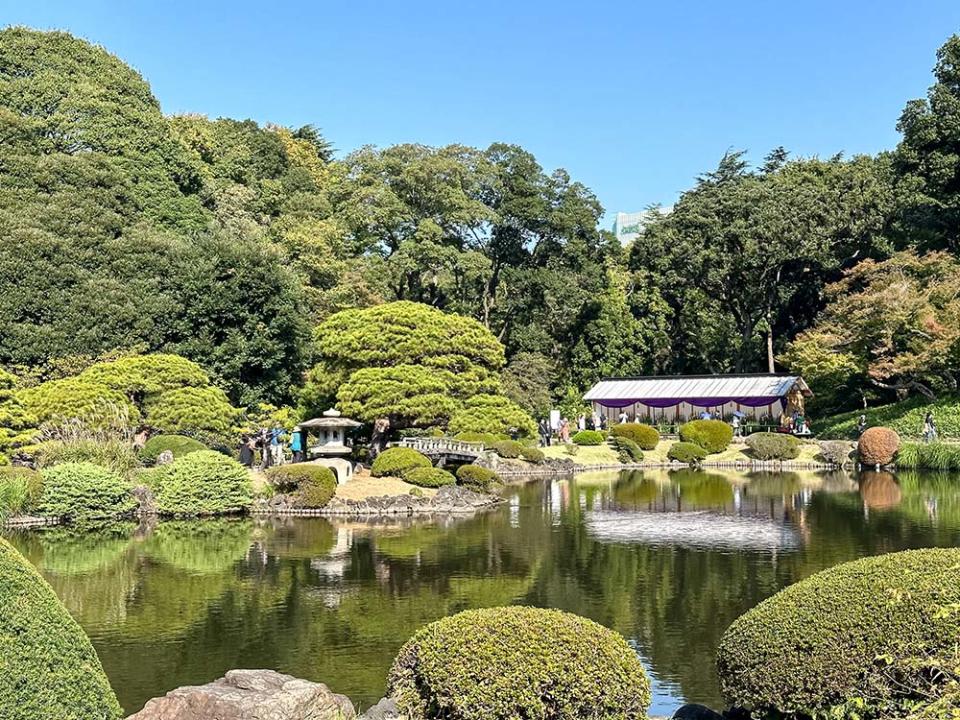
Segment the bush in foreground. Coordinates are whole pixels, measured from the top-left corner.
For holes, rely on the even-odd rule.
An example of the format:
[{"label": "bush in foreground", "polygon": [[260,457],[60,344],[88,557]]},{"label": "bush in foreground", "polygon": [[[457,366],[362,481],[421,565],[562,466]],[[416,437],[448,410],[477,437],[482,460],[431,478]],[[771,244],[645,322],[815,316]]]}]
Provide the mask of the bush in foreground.
[{"label": "bush in foreground", "polygon": [[862,559],[825,570],[783,590],[737,619],[724,634],[718,652],[718,670],[724,697],[733,704],[751,710],[755,717],[778,713],[796,713],[825,718],[830,709],[852,698],[862,699],[870,706],[861,717],[885,717],[895,715],[892,709],[911,696],[911,689],[924,681],[917,659],[930,664],[948,657],[960,636],[960,615],[955,611],[960,599],[960,549],[931,549],[902,552]]},{"label": "bush in foreground", "polygon": [[268,482],[277,491],[294,494],[294,501],[300,507],[317,509],[325,507],[335,494],[338,483],[336,476],[330,468],[321,465],[308,463],[278,465],[267,470],[266,474]]},{"label": "bush in foreground", "polygon": [[624,464],[637,463],[643,461],[643,453],[640,446],[628,437],[622,436],[611,435],[610,442],[617,451],[619,461]]},{"label": "bush in foreground", "polygon": [[728,424],[720,420],[701,420],[689,421],[680,427],[679,434],[682,441],[697,445],[703,449],[709,454],[714,454],[722,452],[727,449],[733,438],[733,428]]},{"label": "bush in foreground", "polygon": [[146,464],[151,465],[155,464],[160,454],[166,451],[170,451],[175,459],[196,451],[206,450],[207,448],[204,444],[192,438],[181,435],[171,434],[169,435],[157,435],[150,438],[144,445],[139,454],[141,460]]},{"label": "bush in foreground", "polygon": [[497,476],[492,470],[475,464],[461,465],[457,470],[456,477],[460,484],[467,487],[485,492],[489,491],[493,485],[497,482]]},{"label": "bush in foreground", "polygon": [[564,612],[524,607],[508,607],[464,611],[423,627],[401,648],[388,677],[389,692],[411,720],[506,720],[516,718],[560,720],[578,720],[582,718],[630,720],[645,718],[650,699],[649,683],[635,651],[618,634],[584,618]]},{"label": "bush in foreground", "polygon": [[879,465],[884,466],[892,463],[900,446],[900,439],[895,431],[882,427],[873,427],[866,430],[860,437],[857,448],[858,456],[863,465]]},{"label": "bush in foreground", "polygon": [[215,451],[206,450],[189,453],[171,463],[143,473],[143,478],[154,491],[158,510],[162,514],[182,516],[187,515],[210,515],[234,513],[249,507],[252,500],[252,485],[249,472],[235,460]]},{"label": "bush in foreground", "polygon": [[643,450],[654,450],[660,441],[660,437],[657,429],[649,425],[638,423],[626,423],[622,424],[614,425],[610,428],[609,435],[612,437],[624,437],[634,442]]},{"label": "bush in foreground", "polygon": [[131,512],[136,504],[125,481],[117,474],[106,468],[86,462],[60,464],[42,471],[43,489],[38,506],[39,513],[47,516],[77,520],[84,520],[114,517]]},{"label": "bush in foreground", "polygon": [[375,477],[403,477],[405,473],[416,468],[427,468],[432,466],[431,461],[424,455],[412,448],[400,447],[392,447],[382,452],[375,458],[371,468],[371,475]]},{"label": "bush in foreground", "polygon": [[3,671],[0,675],[0,717],[21,720],[50,720],[57,717],[66,720],[115,720],[123,715],[90,641],[60,602],[52,589],[33,567],[5,540],[0,539],[0,656]]},{"label": "bush in foreground", "polygon": [[699,465],[707,456],[706,451],[698,445],[686,442],[676,442],[668,449],[668,459],[691,465]]},{"label": "bush in foreground", "polygon": [[453,474],[440,468],[428,467],[430,468],[420,468],[418,467],[406,472],[403,477],[405,481],[418,487],[437,488],[442,486],[455,484],[456,480]]},{"label": "bush in foreground", "polygon": [[839,440],[823,441],[818,443],[820,450],[820,457],[825,461],[836,466],[841,467],[850,463],[853,452],[855,448],[852,442]]},{"label": "bush in foreground", "polygon": [[590,430],[581,430],[572,436],[571,440],[574,444],[582,446],[600,446],[605,440],[604,436],[600,431]]},{"label": "bush in foreground", "polygon": [[783,433],[767,432],[753,433],[745,439],[746,444],[752,452],[753,457],[762,460],[791,460],[796,458],[800,455],[801,443],[797,438]]}]

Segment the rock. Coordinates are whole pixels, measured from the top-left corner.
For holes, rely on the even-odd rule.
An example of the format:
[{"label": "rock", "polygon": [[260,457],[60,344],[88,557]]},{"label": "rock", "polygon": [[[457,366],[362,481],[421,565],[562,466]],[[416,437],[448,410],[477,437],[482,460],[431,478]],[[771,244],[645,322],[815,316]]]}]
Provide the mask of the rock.
[{"label": "rock", "polygon": [[145,485],[137,485],[130,490],[131,495],[135,498],[138,504],[137,514],[141,517],[155,516],[157,513],[157,508],[154,496],[151,489]]},{"label": "rock", "polygon": [[724,720],[724,716],[707,707],[699,704],[691,703],[682,706],[672,715],[673,720]]},{"label": "rock", "polygon": [[174,456],[171,450],[164,450],[157,456],[155,464],[158,466],[166,465],[172,463],[174,460]]},{"label": "rock", "polygon": [[370,708],[360,715],[360,720],[401,720],[405,717],[400,712],[394,700],[390,698],[383,698],[375,705]]},{"label": "rock", "polygon": [[324,684],[310,682],[269,670],[231,670],[224,677],[206,685],[181,687],[168,693],[163,697],[150,700],[141,711],[131,716],[127,720],[349,720],[355,717],[353,706],[346,697],[332,693]]}]

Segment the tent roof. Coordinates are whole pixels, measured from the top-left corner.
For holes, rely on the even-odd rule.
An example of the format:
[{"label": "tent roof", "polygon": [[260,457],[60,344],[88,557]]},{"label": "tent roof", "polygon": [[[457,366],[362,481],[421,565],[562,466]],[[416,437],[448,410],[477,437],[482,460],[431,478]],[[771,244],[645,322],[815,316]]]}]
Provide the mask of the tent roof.
[{"label": "tent roof", "polygon": [[657,400],[693,398],[752,398],[785,397],[796,383],[806,397],[812,396],[812,392],[800,376],[783,374],[731,374],[725,375],[653,376],[602,379],[583,398],[588,401],[619,400]]}]

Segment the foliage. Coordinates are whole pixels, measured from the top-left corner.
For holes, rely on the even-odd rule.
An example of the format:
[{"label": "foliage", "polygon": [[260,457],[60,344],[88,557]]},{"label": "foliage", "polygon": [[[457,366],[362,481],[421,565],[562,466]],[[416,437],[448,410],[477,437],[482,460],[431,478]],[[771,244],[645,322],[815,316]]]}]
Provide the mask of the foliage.
[{"label": "foliage", "polygon": [[536,464],[544,463],[545,457],[544,453],[538,448],[524,446],[520,453],[522,458],[527,461]]},{"label": "foliage", "polygon": [[707,453],[703,448],[696,444],[688,442],[676,442],[668,449],[668,459],[691,465],[699,465],[707,457]]},{"label": "foliage", "polygon": [[611,426],[609,434],[614,437],[623,437],[633,441],[643,450],[654,450],[660,441],[660,437],[657,429],[651,426],[639,423],[624,423]]},{"label": "foliage", "polygon": [[128,484],[117,474],[106,468],[87,462],[67,462],[42,470],[43,489],[38,506],[39,513],[47,516],[78,521],[115,517],[131,512],[136,504],[129,492]]},{"label": "foliage", "polygon": [[722,453],[729,445],[733,438],[733,430],[730,425],[720,420],[694,420],[682,425],[679,429],[681,441],[698,445],[709,454]]},{"label": "foliage", "polygon": [[28,444],[33,440],[38,422],[37,418],[27,412],[16,393],[17,383],[16,377],[0,368],[0,465],[4,464],[11,451]]},{"label": "foliage", "polygon": [[900,439],[896,432],[888,428],[882,427],[870,427],[862,434],[858,442],[857,451],[859,460],[865,465],[879,465],[884,466],[892,463],[900,446]]},{"label": "foliage", "polygon": [[37,419],[38,423],[61,423],[68,420],[77,419],[96,425],[99,418],[107,408],[117,408],[126,413],[132,422],[136,422],[139,414],[136,408],[122,392],[112,389],[101,383],[94,382],[78,377],[71,377],[62,379],[49,381],[34,387],[25,388],[18,393],[18,397],[26,412]]},{"label": "foliage", "polygon": [[509,607],[465,611],[422,628],[401,648],[388,677],[388,688],[402,711],[414,720],[442,717],[452,720],[473,720],[520,717],[572,720],[583,717],[624,720],[645,718],[650,699],[649,682],[635,652],[620,635],[589,620],[561,611],[522,607]]},{"label": "foliage", "polygon": [[605,439],[603,435],[600,431],[590,430],[581,430],[573,435],[571,440],[574,444],[584,446],[597,446],[603,444]]},{"label": "foliage", "polygon": [[791,586],[744,614],[726,630],[717,654],[722,693],[730,702],[759,714],[773,712],[827,717],[831,708],[855,697],[865,702],[861,717],[893,716],[896,703],[911,699],[908,690],[919,678],[910,657],[946,658],[953,649],[960,630],[960,615],[955,611],[960,601],[960,551],[933,549],[901,552],[862,559],[825,570]]},{"label": "foliage", "polygon": [[522,457],[526,447],[521,442],[512,440],[504,440],[492,444],[490,448],[494,450],[497,454],[504,458],[514,459]]},{"label": "foliage", "polygon": [[633,440],[626,436],[614,435],[611,432],[610,442],[617,451],[619,460],[622,464],[637,463],[643,461],[643,453],[641,447]]},{"label": "foliage", "polygon": [[818,443],[820,450],[820,455],[823,460],[836,466],[841,467],[850,463],[855,448],[854,444],[848,441],[822,441]]},{"label": "foliage", "polygon": [[209,384],[209,376],[198,364],[177,355],[159,353],[155,354],[125,356],[112,361],[96,363],[80,373],[79,377],[92,383],[97,383],[123,393],[134,402],[151,395],[155,395],[183,387],[204,386]]},{"label": "foliage", "polygon": [[481,442],[487,447],[492,447],[494,444],[511,439],[505,434],[498,434],[482,432],[467,432],[457,433],[454,437],[458,440],[469,442]]},{"label": "foliage", "polygon": [[505,397],[493,395],[476,395],[468,400],[462,409],[455,412],[451,418],[448,427],[451,433],[471,432],[510,435],[515,432],[524,437],[532,438],[537,436],[537,423],[520,406]]},{"label": "foliage", "polygon": [[48,720],[52,718],[119,720],[122,712],[93,647],[81,628],[62,605],[53,590],[32,566],[5,539],[0,539],[0,605],[4,609],[0,616],[0,654],[3,658],[5,670],[0,676],[0,705],[5,716],[22,720]]},{"label": "foliage", "polygon": [[432,463],[427,457],[412,448],[394,447],[381,452],[374,460],[371,469],[371,475],[378,477],[390,476],[403,478],[407,472],[416,468],[426,468],[431,467]]},{"label": "foliage", "polygon": [[858,419],[861,414],[865,415],[869,426],[886,426],[897,432],[903,438],[921,438],[925,417],[928,411],[933,414],[937,426],[939,437],[946,440],[960,440],[960,397],[954,395],[943,397],[933,402],[921,397],[915,397],[892,404],[859,410],[830,417],[816,422],[815,428],[819,437],[856,440]]},{"label": "foliage", "polygon": [[166,433],[206,433],[216,437],[223,437],[229,435],[239,415],[238,411],[232,406],[224,392],[217,387],[186,387],[165,391],[147,404],[147,416],[151,425]]},{"label": "foliage", "polygon": [[412,484],[421,487],[435,488],[447,485],[455,484],[456,480],[455,476],[449,472],[440,468],[429,467],[418,467],[406,471],[403,475],[403,479]]},{"label": "foliage", "polygon": [[551,406],[550,381],[555,376],[556,371],[549,357],[541,353],[521,351],[512,356],[503,371],[501,378],[502,392],[509,400],[518,405],[529,415],[534,418],[546,417],[549,413]]},{"label": "foliage", "polygon": [[488,492],[497,481],[497,477],[495,472],[487,468],[473,464],[465,464],[458,468],[456,474],[456,478],[459,484],[484,492]]},{"label": "foliage", "polygon": [[905,443],[901,445],[895,459],[897,469],[917,469],[941,471],[960,471],[960,446],[944,443],[936,442],[932,443]]},{"label": "foliage", "polygon": [[193,452],[176,459],[172,463],[144,472],[142,477],[154,492],[158,511],[163,514],[180,516],[229,514],[241,511],[249,507],[252,499],[252,487],[250,473],[236,461],[215,451],[203,450]]},{"label": "foliage", "polygon": [[[348,381],[339,386],[336,404],[347,415],[371,422],[381,417],[391,417],[391,426],[411,426],[427,427],[444,423],[457,411],[458,403],[448,392],[452,374],[447,371],[431,369],[415,365],[400,365],[388,368],[363,368],[352,373]],[[310,392],[309,380],[304,392]]]},{"label": "foliage", "polygon": [[750,448],[752,456],[760,460],[791,460],[799,457],[801,444],[798,439],[789,434],[770,432],[762,432],[752,434],[746,438],[746,445]]},{"label": "foliage", "polygon": [[192,452],[208,449],[204,444],[190,437],[173,434],[160,434],[148,439],[139,453],[140,458],[146,465],[154,465],[161,453],[168,451],[176,458],[181,457]]},{"label": "foliage", "polygon": [[141,464],[137,453],[125,438],[72,437],[46,440],[32,447],[32,452],[37,466],[42,469],[66,463],[89,463],[105,468],[122,477],[129,477]]},{"label": "foliage", "polygon": [[0,468],[0,524],[10,517],[30,511],[37,505],[42,494],[42,479],[39,473],[29,468],[17,466],[5,466]]},{"label": "foliage", "polygon": [[321,466],[301,463],[294,465],[283,465],[268,470],[268,479],[274,487],[288,489],[292,486],[296,487],[295,502],[299,507],[312,508],[322,508],[326,506],[335,494],[337,487],[337,478],[333,471],[329,468]]}]

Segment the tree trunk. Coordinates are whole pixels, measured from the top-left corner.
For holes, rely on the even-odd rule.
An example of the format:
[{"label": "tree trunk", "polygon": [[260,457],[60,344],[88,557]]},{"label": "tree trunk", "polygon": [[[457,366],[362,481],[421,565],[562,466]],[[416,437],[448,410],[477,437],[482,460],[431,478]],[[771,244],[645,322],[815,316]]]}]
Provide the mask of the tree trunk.
[{"label": "tree trunk", "polygon": [[775,371],[775,365],[773,349],[773,335],[772,328],[768,321],[767,336],[767,349],[768,371],[772,375]]}]

